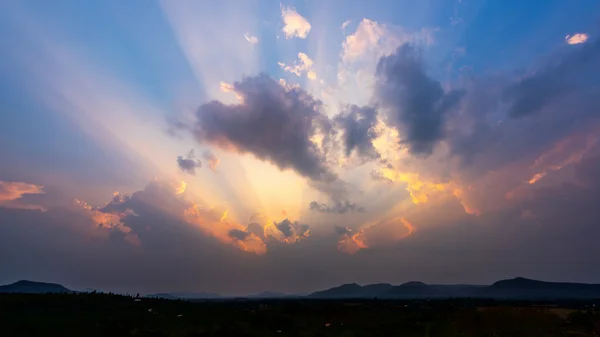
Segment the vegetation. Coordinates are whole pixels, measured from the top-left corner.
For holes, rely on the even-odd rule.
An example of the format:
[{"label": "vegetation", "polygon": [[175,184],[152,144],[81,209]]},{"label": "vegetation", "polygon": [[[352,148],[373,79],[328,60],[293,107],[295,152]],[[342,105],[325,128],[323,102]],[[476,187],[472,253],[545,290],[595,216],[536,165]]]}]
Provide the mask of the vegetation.
[{"label": "vegetation", "polygon": [[436,336],[597,336],[600,332],[600,315],[595,312],[594,302],[586,301],[552,303],[508,302],[463,299],[455,300],[388,301],[380,300],[249,300],[227,301],[220,300],[191,302],[176,300],[131,297],[111,294],[79,293],[75,294],[0,294],[0,320],[3,336],[240,336],[415,336],[431,337]]}]

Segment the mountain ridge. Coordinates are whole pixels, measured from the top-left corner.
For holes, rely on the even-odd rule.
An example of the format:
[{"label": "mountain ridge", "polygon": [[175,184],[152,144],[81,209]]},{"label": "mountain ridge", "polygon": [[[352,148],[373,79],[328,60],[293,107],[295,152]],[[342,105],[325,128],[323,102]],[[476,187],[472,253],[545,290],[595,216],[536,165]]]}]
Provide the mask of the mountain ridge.
[{"label": "mountain ridge", "polygon": [[[260,299],[289,299],[296,298],[319,299],[364,299],[371,298],[394,299],[445,298],[486,298],[509,299],[571,299],[600,298],[600,284],[579,283],[571,282],[552,282],[516,277],[516,278],[500,280],[489,285],[471,285],[465,284],[451,285],[428,284],[418,281],[412,281],[397,285],[385,283],[368,284],[363,286],[356,283],[349,283],[307,294],[289,294],[267,291],[235,298]],[[0,286],[0,293],[69,293],[73,291],[59,284],[23,280],[10,284]],[[194,300],[209,299],[230,299],[234,298],[213,293],[197,292],[150,293],[144,297],[172,299]]]}]

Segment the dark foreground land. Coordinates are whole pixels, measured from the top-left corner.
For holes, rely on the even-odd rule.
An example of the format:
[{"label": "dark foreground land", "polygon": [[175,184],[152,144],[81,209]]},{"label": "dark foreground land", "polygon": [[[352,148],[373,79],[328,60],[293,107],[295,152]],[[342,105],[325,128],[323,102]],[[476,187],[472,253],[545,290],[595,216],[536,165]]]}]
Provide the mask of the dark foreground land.
[{"label": "dark foreground land", "polygon": [[509,302],[478,300],[415,300],[395,301],[373,300],[256,300],[188,302],[183,301],[145,298],[137,299],[125,296],[81,293],[75,294],[0,294],[0,336],[348,336],[528,336],[600,336],[600,313],[596,313],[594,305],[600,305],[600,301],[565,301],[558,303]]}]

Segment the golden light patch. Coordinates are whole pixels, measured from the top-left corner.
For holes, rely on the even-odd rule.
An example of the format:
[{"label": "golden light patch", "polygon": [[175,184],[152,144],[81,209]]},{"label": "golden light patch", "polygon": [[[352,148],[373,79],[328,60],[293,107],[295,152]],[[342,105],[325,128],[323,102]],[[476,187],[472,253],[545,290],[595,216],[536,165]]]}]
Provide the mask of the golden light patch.
[{"label": "golden light patch", "polygon": [[182,180],[179,184],[175,189],[175,193],[178,195],[184,193],[186,190],[187,184],[186,182]]},{"label": "golden light patch", "polygon": [[546,172],[540,172],[542,173],[537,173],[527,182],[532,185],[534,184],[541,179],[546,175]]},{"label": "golden light patch", "polygon": [[407,184],[406,190],[408,191],[412,201],[415,204],[420,204],[428,202],[430,194],[446,190],[446,185],[444,184],[427,181],[422,179],[418,173],[406,172],[402,172],[391,169],[383,168],[381,172],[382,177],[393,182],[403,182]]},{"label": "golden light patch", "polygon": [[220,222],[224,222],[226,219],[228,214],[228,210],[226,209],[223,213],[220,219]]}]

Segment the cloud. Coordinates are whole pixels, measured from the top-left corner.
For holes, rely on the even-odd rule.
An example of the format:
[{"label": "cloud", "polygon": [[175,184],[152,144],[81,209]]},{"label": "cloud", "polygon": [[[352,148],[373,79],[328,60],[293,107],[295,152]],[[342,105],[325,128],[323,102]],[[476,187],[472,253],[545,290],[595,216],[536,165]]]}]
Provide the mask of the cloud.
[{"label": "cloud", "polygon": [[245,33],[244,36],[244,37],[249,43],[253,44],[257,44],[259,41],[259,39],[255,36],[250,35],[249,33]]},{"label": "cloud", "polygon": [[355,60],[369,50],[378,46],[379,42],[386,34],[385,26],[381,26],[377,22],[366,19],[363,19],[359,24],[354,34],[347,35],[342,47],[342,61],[346,62]]},{"label": "cloud", "polygon": [[303,237],[308,237],[310,233],[309,226],[296,221],[293,222],[286,218],[282,222],[275,224],[276,228],[285,236],[285,242],[296,242]]},{"label": "cloud", "polygon": [[332,180],[335,176],[326,165],[326,158],[319,145],[312,140],[314,136],[323,135],[323,142],[328,141],[332,126],[328,118],[321,112],[322,103],[303,90],[296,88],[288,90],[267,75],[262,74],[255,77],[248,77],[233,84],[234,91],[243,97],[243,103],[226,105],[218,101],[214,101],[201,105],[196,114],[197,122],[190,128],[199,143],[209,143],[227,151],[236,151],[240,153],[251,153],[258,159],[272,163],[282,170],[292,169],[302,176],[315,180]]},{"label": "cloud", "polygon": [[316,201],[311,201],[309,205],[310,210],[322,213],[327,213],[344,214],[350,212],[364,212],[365,210],[364,208],[358,205],[347,200],[341,201],[337,200],[334,201],[332,206],[326,205],[328,204],[319,203]]},{"label": "cloud", "polygon": [[406,144],[411,152],[417,154],[431,154],[437,142],[445,138],[444,130],[445,116],[451,109],[455,107],[462,97],[462,92],[458,91],[445,92],[439,82],[429,77],[424,70],[420,54],[411,44],[403,44],[391,55],[382,57],[378,64],[376,73],[377,80],[375,95],[381,103],[381,108],[387,115],[387,124],[395,127],[402,137],[401,143]]},{"label": "cloud", "polygon": [[393,183],[393,181],[392,179],[385,176],[382,172],[378,171],[371,171],[370,174],[369,174],[372,179],[376,181],[383,181],[389,183]]},{"label": "cloud", "polygon": [[341,26],[341,29],[344,30],[345,30],[348,25],[349,25],[351,21],[349,20],[347,20],[343,22]]},{"label": "cloud", "polygon": [[209,168],[214,172],[216,172],[217,167],[220,162],[219,158],[217,158],[215,154],[209,150],[206,150],[203,154],[203,159],[208,162]]},{"label": "cloud", "polygon": [[183,156],[178,156],[177,159],[177,163],[179,167],[182,171],[191,175],[195,175],[196,173],[196,168],[201,168],[202,164],[200,160],[195,159],[194,151],[192,148],[185,159]]},{"label": "cloud", "polygon": [[306,73],[307,77],[312,80],[315,80],[317,76],[315,72],[312,69],[313,64],[313,60],[309,58],[305,53],[298,53],[299,62],[294,62],[294,66],[287,65],[282,62],[278,62],[278,64],[283,70],[297,75],[301,77],[302,73]]},{"label": "cloud", "polygon": [[283,31],[287,39],[291,38],[296,37],[304,39],[306,38],[311,29],[311,25],[308,20],[296,12],[295,8],[291,7],[287,7],[281,6],[281,14],[284,24]]},{"label": "cloud", "polygon": [[504,98],[509,105],[508,116],[512,118],[520,118],[540,112],[546,105],[581,88],[592,81],[594,74],[600,73],[600,41],[593,41],[573,50],[569,50],[563,57],[553,57],[551,62],[543,65],[505,89]]},{"label": "cloud", "polygon": [[341,112],[333,118],[338,129],[342,134],[342,139],[344,146],[345,154],[348,158],[354,150],[360,158],[367,160],[378,159],[380,155],[373,144],[373,140],[379,136],[379,134],[376,129],[377,121],[377,110],[372,107],[359,107],[355,105],[349,105],[343,107]]},{"label": "cloud", "polygon": [[234,92],[233,86],[232,85],[227,83],[223,81],[220,81],[220,89],[222,92],[226,92],[226,93],[230,92]]},{"label": "cloud", "polygon": [[335,226],[334,228],[334,232],[339,235],[349,235],[352,233],[352,229],[349,228],[345,226]]},{"label": "cloud", "polygon": [[[274,241],[289,244],[293,244],[298,242],[302,239],[310,236],[309,225],[302,224],[298,221],[291,221],[287,218],[278,223],[272,220],[262,213],[255,213],[250,217],[248,225],[242,228],[231,229],[228,233],[229,237],[245,243],[262,242],[264,247],[260,253],[266,252],[268,245]],[[247,251],[246,247],[241,248]]]},{"label": "cloud", "polygon": [[228,232],[229,236],[238,240],[242,241],[246,239],[250,234],[250,233],[240,229],[233,229]]},{"label": "cloud", "polygon": [[18,199],[28,194],[40,194],[44,193],[43,186],[22,182],[0,181],[0,204]]},{"label": "cloud", "polygon": [[396,217],[381,221],[369,223],[356,232],[346,227],[335,227],[335,231],[340,237],[338,244],[338,249],[343,252],[353,254],[362,249],[372,248],[370,247],[388,246],[396,243],[412,235],[416,228],[405,219],[400,217]]},{"label": "cloud", "polygon": [[[131,228],[124,223],[124,219],[129,216],[138,216],[134,211],[129,208],[124,208],[120,210],[107,208],[108,205],[103,207],[93,207],[83,200],[76,199],[75,204],[81,207],[84,215],[88,217],[96,228],[96,229],[91,232],[92,235],[102,235],[102,232],[98,232],[97,230],[105,230],[108,235],[120,234],[126,242],[139,247],[141,244],[138,234],[133,232]],[[121,196],[119,193],[115,193],[113,200],[109,203],[124,203],[130,199],[125,196]]]},{"label": "cloud", "polygon": [[342,45],[341,60],[346,63],[358,61],[372,53],[377,59],[393,52],[399,46],[405,43],[423,44],[433,44],[433,38],[430,30],[426,29],[416,33],[410,33],[400,27],[394,27],[383,24],[367,19],[363,19],[358,25],[355,32],[347,36]]},{"label": "cloud", "polygon": [[566,43],[571,45],[585,43],[588,39],[589,38],[588,34],[582,33],[577,33],[572,35],[568,35],[565,37],[565,41]]}]

